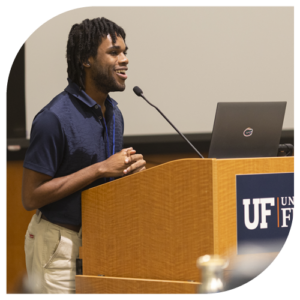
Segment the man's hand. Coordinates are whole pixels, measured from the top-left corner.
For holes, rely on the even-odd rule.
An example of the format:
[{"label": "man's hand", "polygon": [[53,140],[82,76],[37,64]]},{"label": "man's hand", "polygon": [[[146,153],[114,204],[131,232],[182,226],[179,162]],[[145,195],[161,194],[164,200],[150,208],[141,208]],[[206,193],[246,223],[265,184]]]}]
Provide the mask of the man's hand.
[{"label": "man's hand", "polygon": [[106,160],[92,165],[69,175],[55,178],[29,169],[24,168],[22,190],[22,201],[23,205],[26,210],[31,210],[39,208],[68,196],[80,190],[96,180],[103,177],[117,177],[138,172],[144,170],[146,162],[141,154],[136,154],[136,151],[131,148],[127,148],[113,155]]},{"label": "man's hand", "polygon": [[146,162],[141,154],[136,154],[136,151],[132,148],[123,149],[119,152],[113,155],[106,160],[100,163],[99,172],[101,173],[101,177],[118,177],[129,174],[135,173],[141,171],[145,169]]},{"label": "man's hand", "polygon": [[141,171],[146,170],[146,162],[143,158],[143,155],[134,153],[137,151],[133,150],[127,152],[130,153],[128,164],[132,164],[124,170],[124,174],[131,174],[136,173]]}]

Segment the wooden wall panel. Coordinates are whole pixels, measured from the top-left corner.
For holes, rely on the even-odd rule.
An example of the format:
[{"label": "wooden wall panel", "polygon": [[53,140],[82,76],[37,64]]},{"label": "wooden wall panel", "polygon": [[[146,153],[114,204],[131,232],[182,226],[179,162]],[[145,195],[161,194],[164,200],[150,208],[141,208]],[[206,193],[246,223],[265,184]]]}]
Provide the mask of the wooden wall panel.
[{"label": "wooden wall panel", "polygon": [[22,177],[23,171],[23,161],[8,161],[7,164],[7,293],[13,293],[18,292],[18,288],[20,287],[20,283],[23,276],[26,276],[25,256],[24,249],[24,239],[27,228],[32,216],[36,211],[28,212],[23,208],[21,198]]}]

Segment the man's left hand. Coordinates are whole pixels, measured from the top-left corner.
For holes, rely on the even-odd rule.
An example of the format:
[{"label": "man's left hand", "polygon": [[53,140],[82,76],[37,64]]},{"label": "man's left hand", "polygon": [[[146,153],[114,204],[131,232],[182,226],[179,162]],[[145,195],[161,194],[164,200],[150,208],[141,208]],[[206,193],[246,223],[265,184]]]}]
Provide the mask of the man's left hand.
[{"label": "man's left hand", "polygon": [[134,150],[130,151],[128,151],[128,164],[130,164],[130,166],[126,169],[124,170],[124,174],[127,175],[132,174],[146,170],[146,162],[141,154],[136,154],[136,151]]}]

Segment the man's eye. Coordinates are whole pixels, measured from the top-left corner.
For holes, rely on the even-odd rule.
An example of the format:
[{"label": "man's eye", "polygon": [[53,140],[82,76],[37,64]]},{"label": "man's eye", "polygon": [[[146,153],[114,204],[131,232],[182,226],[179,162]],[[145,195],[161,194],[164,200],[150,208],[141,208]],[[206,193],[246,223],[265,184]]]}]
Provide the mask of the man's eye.
[{"label": "man's eye", "polygon": [[[119,54],[119,52],[117,51],[111,51],[110,54],[114,56],[120,55]],[[126,57],[127,53],[127,52],[123,52],[123,53]]]}]

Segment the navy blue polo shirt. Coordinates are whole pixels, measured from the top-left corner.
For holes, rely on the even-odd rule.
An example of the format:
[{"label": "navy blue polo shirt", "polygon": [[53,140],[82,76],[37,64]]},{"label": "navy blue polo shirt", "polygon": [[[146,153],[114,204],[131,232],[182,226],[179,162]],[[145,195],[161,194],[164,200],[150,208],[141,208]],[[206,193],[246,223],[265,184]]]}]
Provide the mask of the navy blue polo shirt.
[{"label": "navy blue polo shirt", "polygon": [[[65,90],[57,96],[35,116],[32,126],[30,140],[30,145],[25,155],[24,167],[56,178],[71,174],[91,165],[105,160],[114,153],[121,152],[123,141],[124,124],[122,114],[117,106],[117,102],[108,96],[105,103],[106,107],[105,119],[104,120],[100,106],[74,83],[69,80],[69,84]],[[95,181],[83,189],[70,195],[69,196],[40,208],[42,212],[51,222],[76,225],[81,225],[81,191],[104,183],[110,179],[101,178]]]}]

